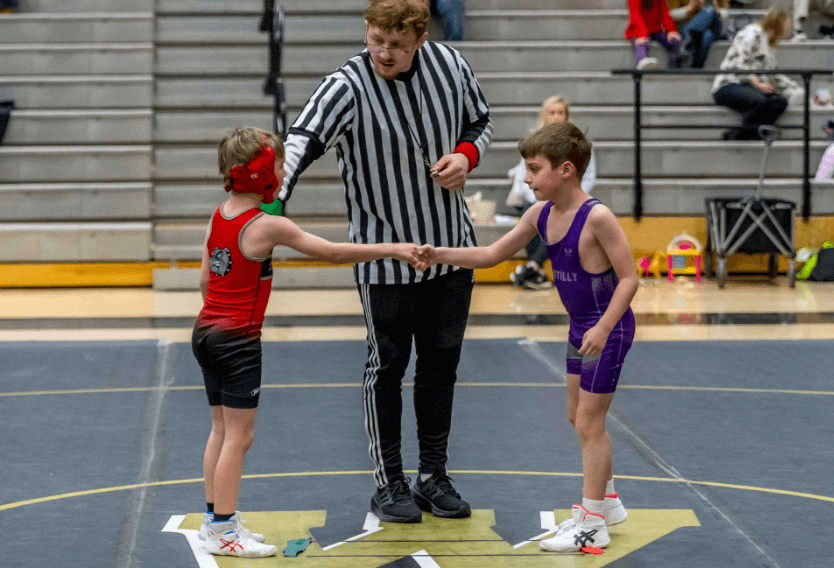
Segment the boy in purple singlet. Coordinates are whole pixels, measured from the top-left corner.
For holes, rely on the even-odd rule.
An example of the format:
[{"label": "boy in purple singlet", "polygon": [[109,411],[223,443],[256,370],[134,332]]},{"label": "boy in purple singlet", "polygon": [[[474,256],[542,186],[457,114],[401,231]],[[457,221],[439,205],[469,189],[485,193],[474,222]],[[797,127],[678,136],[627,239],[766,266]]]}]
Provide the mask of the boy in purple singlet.
[{"label": "boy in purple singlet", "polygon": [[555,537],[539,542],[542,549],[559,552],[576,551],[583,547],[605,548],[611,541],[606,526],[623,522],[628,514],[614,490],[612,473],[610,440],[605,429],[605,418],[615,391],[623,361],[632,343],[635,332],[635,320],[629,305],[638,287],[638,280],[627,239],[614,214],[605,206],[582,190],[581,179],[590,158],[591,144],[573,123],[558,123],[539,129],[518,144],[527,168],[526,182],[540,201],[530,208],[512,230],[489,247],[449,248],[423,246],[426,261],[470,268],[488,268],[513,257],[538,231],[546,244],[559,296],[571,319],[567,351],[568,419],[574,426],[581,441],[584,479],[582,504],[573,505],[572,518],[561,523]]}]

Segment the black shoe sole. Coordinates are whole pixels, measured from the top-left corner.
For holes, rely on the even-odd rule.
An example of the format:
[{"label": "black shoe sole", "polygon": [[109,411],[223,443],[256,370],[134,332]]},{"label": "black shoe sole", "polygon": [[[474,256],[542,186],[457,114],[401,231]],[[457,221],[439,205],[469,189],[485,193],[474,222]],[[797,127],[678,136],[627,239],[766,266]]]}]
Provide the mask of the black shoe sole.
[{"label": "black shoe sole", "polygon": [[399,517],[386,514],[382,512],[381,508],[377,505],[376,501],[372,497],[370,509],[372,513],[382,522],[409,524],[422,523],[422,512],[409,517]]},{"label": "black shoe sole", "polygon": [[442,518],[467,518],[471,516],[471,508],[467,505],[457,510],[450,511],[437,508],[430,500],[412,489],[411,493],[417,505],[422,511],[429,512],[434,516]]}]

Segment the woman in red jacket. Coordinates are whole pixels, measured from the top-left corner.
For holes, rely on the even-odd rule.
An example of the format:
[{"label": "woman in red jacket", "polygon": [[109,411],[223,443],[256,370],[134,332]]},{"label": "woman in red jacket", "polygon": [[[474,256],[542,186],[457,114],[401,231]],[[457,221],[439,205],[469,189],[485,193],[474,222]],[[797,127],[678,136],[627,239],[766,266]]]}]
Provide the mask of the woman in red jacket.
[{"label": "woman in red jacket", "polygon": [[637,70],[657,66],[657,58],[649,57],[649,39],[655,40],[662,45],[669,57],[669,68],[680,68],[680,61],[679,54],[681,38],[677,31],[676,25],[669,13],[665,0],[628,0],[629,12],[629,23],[624,36],[633,42],[637,66]]}]

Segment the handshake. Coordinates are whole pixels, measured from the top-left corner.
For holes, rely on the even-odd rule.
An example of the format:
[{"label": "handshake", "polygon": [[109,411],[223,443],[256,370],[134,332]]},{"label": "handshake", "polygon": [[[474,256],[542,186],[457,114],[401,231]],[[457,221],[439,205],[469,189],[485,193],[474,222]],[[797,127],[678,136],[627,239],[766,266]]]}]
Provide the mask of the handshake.
[{"label": "handshake", "polygon": [[438,249],[430,245],[418,245],[411,243],[396,243],[387,245],[378,245],[381,246],[389,247],[383,254],[401,261],[406,262],[419,271],[424,271],[436,264],[440,263],[439,256],[439,252],[443,249]]},{"label": "handshake", "polygon": [[431,245],[424,245],[420,246],[413,244],[404,245],[407,249],[407,257],[397,259],[406,261],[417,270],[424,271],[430,267],[438,263],[438,252],[436,248]]},{"label": "handshake", "polygon": [[390,255],[399,260],[407,262],[417,270],[424,271],[432,266],[441,264],[474,269],[492,267],[513,255],[512,244],[503,247],[503,249],[493,250],[495,245],[488,247],[435,247],[431,245],[418,245],[409,243],[393,244],[394,250]]}]

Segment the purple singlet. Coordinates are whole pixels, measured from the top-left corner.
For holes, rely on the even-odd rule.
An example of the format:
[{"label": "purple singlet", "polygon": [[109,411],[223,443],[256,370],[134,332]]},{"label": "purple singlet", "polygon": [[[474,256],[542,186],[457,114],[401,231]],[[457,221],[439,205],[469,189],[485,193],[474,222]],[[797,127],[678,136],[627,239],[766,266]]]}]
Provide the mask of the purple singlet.
[{"label": "purple singlet", "polygon": [[567,373],[580,375],[580,389],[594,393],[610,393],[615,391],[624,359],[632,344],[635,332],[635,319],[630,307],[614,327],[600,356],[583,356],[578,353],[585,333],[597,323],[606,311],[618,282],[613,266],[603,273],[592,274],[585,271],[580,264],[579,251],[579,238],[592,207],[602,202],[593,198],[584,202],[577,212],[565,237],[559,242],[550,245],[547,240],[547,223],[553,203],[548,201],[543,208],[539,217],[537,227],[546,245],[554,276],[554,281],[561,300],[570,318],[570,326],[567,353]]}]

